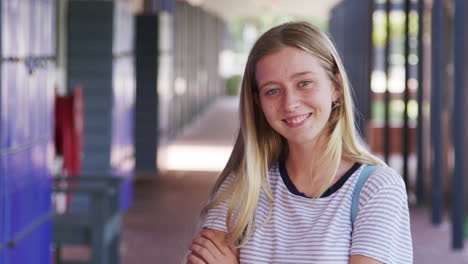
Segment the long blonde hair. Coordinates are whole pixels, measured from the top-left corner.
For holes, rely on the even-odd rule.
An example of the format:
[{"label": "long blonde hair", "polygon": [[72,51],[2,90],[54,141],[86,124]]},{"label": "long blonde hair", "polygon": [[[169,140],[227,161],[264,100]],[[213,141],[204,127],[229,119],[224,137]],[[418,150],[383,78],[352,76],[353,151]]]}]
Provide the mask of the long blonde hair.
[{"label": "long blonde hair", "polygon": [[[243,78],[240,96],[240,129],[232,152],[226,166],[221,173],[212,191],[210,200],[202,211],[202,217],[212,208],[222,202],[227,200],[229,206],[226,223],[228,231],[227,240],[239,247],[243,246],[251,236],[255,229],[253,221],[261,190],[265,192],[271,210],[272,198],[269,184],[268,171],[269,167],[279,159],[281,154],[287,152],[287,145],[284,140],[267,122],[259,105],[254,102],[254,97],[258,95],[255,73],[255,66],[262,57],[274,53],[287,46],[299,48],[317,57],[339,91],[340,97],[340,105],[333,108],[327,125],[329,139],[326,145],[323,159],[328,168],[326,175],[328,184],[321,189],[321,195],[331,183],[342,158],[357,162],[378,165],[385,165],[382,161],[368,152],[363,146],[355,128],[354,109],[349,82],[342,63],[332,42],[327,35],[311,24],[304,22],[292,22],[280,25],[271,29],[262,35],[255,43],[249,55]],[[225,188],[219,189],[228,176],[232,177],[231,183]]]}]

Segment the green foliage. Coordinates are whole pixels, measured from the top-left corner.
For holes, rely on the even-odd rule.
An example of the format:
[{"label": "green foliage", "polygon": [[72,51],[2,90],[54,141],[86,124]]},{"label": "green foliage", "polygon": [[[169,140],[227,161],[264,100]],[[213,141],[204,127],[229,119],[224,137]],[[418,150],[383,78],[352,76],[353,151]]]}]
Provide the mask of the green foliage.
[{"label": "green foliage", "polygon": [[386,27],[387,26],[386,15],[383,15],[375,13],[373,19],[373,30],[372,34],[373,40],[374,45],[378,47],[383,47],[385,44],[387,36]]},{"label": "green foliage", "polygon": [[[389,110],[390,110],[389,117],[390,121],[396,121],[401,122],[403,121],[404,105],[404,101],[399,99],[395,99],[390,101]],[[373,101],[371,108],[371,119],[377,121],[384,121],[385,108],[384,102],[380,101]],[[418,106],[416,100],[410,100],[408,103],[408,109],[407,109],[409,120],[413,120],[413,121],[417,120],[418,110]]]},{"label": "green foliage", "polygon": [[225,82],[226,86],[226,95],[233,96],[234,96],[238,95],[240,88],[242,79],[241,75],[233,75],[229,77],[228,77]]},{"label": "green foliage", "polygon": [[[372,36],[374,45],[378,47],[383,47],[387,38],[387,34],[386,30],[387,24],[387,15],[383,11],[379,11],[374,13],[373,20],[373,32]],[[404,12],[400,10],[395,10],[390,13],[390,42],[400,41],[400,42],[404,40],[405,29],[406,17]],[[416,38],[418,33],[418,15],[416,11],[411,11],[409,15],[409,32],[410,38]]]}]

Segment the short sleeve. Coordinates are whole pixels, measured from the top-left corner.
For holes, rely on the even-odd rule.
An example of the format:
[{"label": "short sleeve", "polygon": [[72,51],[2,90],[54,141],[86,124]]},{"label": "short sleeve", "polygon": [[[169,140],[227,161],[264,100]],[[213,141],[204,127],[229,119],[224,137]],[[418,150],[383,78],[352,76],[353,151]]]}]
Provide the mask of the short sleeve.
[{"label": "short sleeve", "polygon": [[[203,220],[202,228],[207,228],[214,229],[226,232],[228,232],[226,224],[227,215],[229,206],[229,201],[230,197],[229,197],[222,201],[214,207],[209,210]],[[233,180],[234,175],[230,173],[226,178],[220,187],[215,195],[215,198],[219,196],[222,192],[226,190]]]},{"label": "short sleeve", "polygon": [[353,230],[350,255],[354,255],[358,254],[370,257],[385,263],[413,263],[413,255],[409,213],[407,197],[405,185],[400,175],[390,168],[386,167],[381,167],[371,174],[363,187],[361,191],[359,203],[359,210]]}]

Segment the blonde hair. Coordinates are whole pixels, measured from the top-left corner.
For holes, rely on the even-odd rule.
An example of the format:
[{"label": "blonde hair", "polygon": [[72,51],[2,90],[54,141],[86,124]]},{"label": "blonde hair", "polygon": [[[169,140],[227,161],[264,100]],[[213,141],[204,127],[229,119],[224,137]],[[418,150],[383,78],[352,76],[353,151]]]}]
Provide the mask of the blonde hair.
[{"label": "blonde hair", "polygon": [[[286,142],[267,122],[259,105],[253,101],[258,91],[255,74],[255,68],[257,63],[262,57],[274,53],[287,46],[299,48],[318,58],[321,64],[339,91],[340,97],[340,105],[333,108],[329,118],[327,128],[329,132],[322,163],[332,169],[326,169],[327,180],[328,184],[323,187],[318,197],[328,188],[337,172],[341,159],[345,158],[355,162],[379,165],[385,165],[382,161],[368,152],[363,146],[355,128],[354,109],[348,78],[338,54],[332,42],[327,35],[311,24],[304,22],[293,22],[280,25],[271,29],[262,35],[255,43],[249,55],[243,78],[240,96],[240,129],[232,152],[226,166],[220,175],[212,191],[210,200],[202,211],[202,217],[212,208],[225,200],[229,206],[226,223],[228,231],[227,240],[239,247],[243,246],[251,236],[255,229],[253,224],[255,212],[262,188],[267,197],[271,212],[272,198],[269,185],[268,170],[280,157],[284,153],[288,151]],[[233,178],[231,182],[226,188],[219,189],[228,176]]]}]

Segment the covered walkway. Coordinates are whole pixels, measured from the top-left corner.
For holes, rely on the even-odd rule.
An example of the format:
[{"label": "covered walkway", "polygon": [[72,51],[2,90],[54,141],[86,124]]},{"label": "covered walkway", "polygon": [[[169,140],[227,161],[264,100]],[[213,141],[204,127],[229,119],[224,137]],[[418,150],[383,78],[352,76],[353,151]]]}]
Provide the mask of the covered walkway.
[{"label": "covered walkway", "polygon": [[[134,203],[124,215],[123,242],[124,247],[123,264],[137,263],[141,264],[162,263],[179,263],[190,244],[197,226],[198,216],[204,202],[208,197],[210,189],[218,174],[218,170],[223,167],[228,157],[237,127],[237,97],[221,97],[208,108],[201,116],[188,126],[182,134],[168,145],[162,147],[160,154],[170,156],[159,166],[171,170],[164,171],[157,175],[138,175],[134,187],[135,194]],[[183,152],[173,151],[174,148],[185,148]],[[185,160],[189,155],[192,160]]]},{"label": "covered walkway", "polygon": [[[228,84],[233,80],[240,80],[247,54],[259,34],[276,24],[296,20],[311,21],[331,35],[343,60],[353,87],[357,110],[357,126],[375,154],[380,155],[405,178],[410,199],[415,263],[468,264],[468,154],[467,121],[468,103],[468,65],[466,16],[468,5],[466,0],[329,0],[325,1],[287,0],[1,0],[0,11],[0,264],[51,264],[63,244],[66,259],[88,259],[91,251],[85,248],[95,246],[92,264],[180,263],[197,228],[198,214],[216,178],[228,159],[237,128],[237,97],[224,97],[240,86]],[[103,195],[111,205],[102,203],[98,209],[89,199]],[[58,233],[70,240],[79,240],[84,247],[69,247],[74,241],[60,241]],[[78,192],[79,188],[85,199],[63,193]],[[80,227],[78,234],[67,234],[76,224]],[[75,219],[78,212],[85,221],[59,221]],[[121,184],[107,187],[108,182]]]}]

